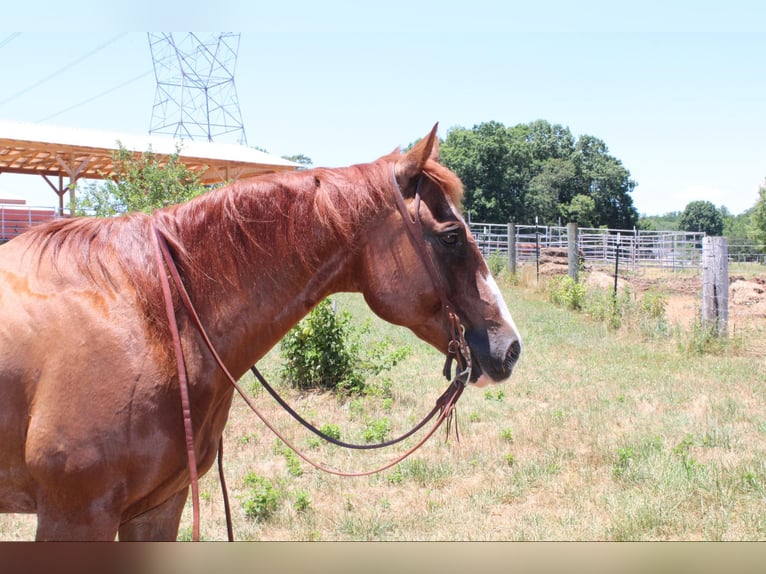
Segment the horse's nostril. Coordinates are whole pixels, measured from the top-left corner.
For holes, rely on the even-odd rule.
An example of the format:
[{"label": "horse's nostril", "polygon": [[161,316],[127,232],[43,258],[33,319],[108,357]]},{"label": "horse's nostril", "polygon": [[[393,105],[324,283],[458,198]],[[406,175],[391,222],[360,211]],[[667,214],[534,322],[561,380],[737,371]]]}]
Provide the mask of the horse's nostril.
[{"label": "horse's nostril", "polygon": [[519,341],[514,341],[509,347],[506,354],[505,361],[504,361],[509,370],[512,369],[515,364],[518,360],[520,356],[521,350],[521,345]]}]

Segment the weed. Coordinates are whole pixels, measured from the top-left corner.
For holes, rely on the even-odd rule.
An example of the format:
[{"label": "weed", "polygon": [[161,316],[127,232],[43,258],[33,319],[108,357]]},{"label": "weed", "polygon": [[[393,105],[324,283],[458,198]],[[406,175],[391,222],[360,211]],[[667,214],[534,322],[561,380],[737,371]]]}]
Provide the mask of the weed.
[{"label": "weed", "polygon": [[289,473],[293,476],[298,477],[303,475],[303,470],[301,466],[299,458],[294,451],[286,447],[284,448],[283,455],[287,464],[287,468]]},{"label": "weed", "polygon": [[666,310],[668,302],[668,296],[664,293],[650,289],[644,293],[638,305],[639,313],[639,326],[641,334],[647,338],[651,338],[661,336],[667,336],[669,331],[666,319]]},{"label": "weed", "polygon": [[454,470],[451,465],[443,462],[433,463],[421,458],[411,458],[402,462],[399,467],[401,478],[401,483],[405,480],[411,480],[422,487],[439,486],[452,479],[454,474]]},{"label": "weed", "polygon": [[297,490],[294,494],[295,498],[294,500],[293,507],[296,511],[300,513],[304,513],[308,511],[311,507],[311,500],[309,495],[307,491],[303,490]]},{"label": "weed", "polygon": [[691,447],[695,444],[693,435],[686,435],[679,444],[674,447],[673,453],[679,456],[681,460],[682,466],[688,478],[692,478],[693,473],[696,469],[698,463],[690,454]]},{"label": "weed", "polygon": [[569,309],[578,311],[584,309],[585,303],[586,288],[583,283],[574,280],[568,275],[562,275],[556,277],[549,282],[549,296],[552,302],[556,304]]},{"label": "weed", "polygon": [[626,482],[637,483],[645,481],[653,474],[651,461],[656,460],[656,456],[663,452],[663,442],[660,436],[655,435],[645,439],[637,444],[627,444],[617,448],[617,457],[613,467],[613,476]]},{"label": "weed", "polygon": [[384,519],[381,515],[377,513],[371,516],[346,516],[341,522],[339,526],[340,530],[348,540],[357,541],[369,541],[386,539],[387,535],[394,530],[394,523],[389,519]]},{"label": "weed", "polygon": [[247,488],[247,493],[242,505],[246,516],[251,519],[259,521],[266,521],[275,513],[281,502],[283,495],[281,491],[273,485],[270,480],[251,471],[249,471],[244,479],[244,484]]},{"label": "weed", "polygon": [[679,343],[679,349],[687,355],[698,356],[709,354],[721,355],[727,350],[729,342],[727,338],[719,336],[715,325],[706,325],[698,317],[693,323],[688,331]]},{"label": "weed", "polygon": [[394,468],[392,472],[387,475],[387,481],[391,484],[395,484],[397,485],[403,483],[405,478],[402,469],[401,464]]},{"label": "weed", "polygon": [[279,439],[277,437],[274,441],[273,453],[280,454],[284,457],[287,467],[288,473],[293,476],[297,477],[302,476],[303,470],[300,464],[300,460],[296,453]]},{"label": "weed", "polygon": [[353,399],[349,403],[349,414],[352,419],[358,419],[363,417],[365,411],[365,407],[369,401],[365,401],[362,397],[358,397]]},{"label": "weed", "polygon": [[499,388],[495,390],[487,390],[483,393],[486,400],[491,401],[502,402],[505,396],[505,392]]},{"label": "weed", "polygon": [[366,443],[376,443],[384,441],[390,430],[391,426],[390,421],[386,416],[380,419],[368,421],[367,425],[363,432],[363,437]]},{"label": "weed", "polygon": [[615,477],[620,478],[624,476],[635,457],[634,447],[628,446],[618,448],[617,453],[618,458],[615,464],[613,473]]},{"label": "weed", "polygon": [[340,440],[341,436],[341,432],[339,427],[337,425],[329,423],[324,424],[319,430],[326,435],[336,440]]},{"label": "weed", "polygon": [[501,431],[500,436],[502,440],[511,443],[514,441],[514,434],[512,429],[510,428],[506,428],[502,430]]},{"label": "weed", "polygon": [[493,252],[488,256],[487,260],[487,264],[493,277],[497,278],[507,267],[507,255],[503,253],[497,252]]}]

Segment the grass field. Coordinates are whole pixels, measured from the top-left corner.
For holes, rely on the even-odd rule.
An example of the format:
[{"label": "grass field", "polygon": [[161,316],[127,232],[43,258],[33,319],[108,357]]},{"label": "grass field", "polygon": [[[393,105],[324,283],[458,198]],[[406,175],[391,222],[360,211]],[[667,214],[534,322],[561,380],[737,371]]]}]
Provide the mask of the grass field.
[{"label": "grass field", "polygon": [[[510,382],[484,389],[468,388],[458,404],[460,443],[440,432],[411,458],[392,469],[370,477],[344,479],[319,472],[292,456],[236,397],[226,433],[226,471],[236,540],[766,540],[766,358],[734,340],[710,353],[691,352],[686,331],[670,328],[661,336],[648,337],[641,329],[611,328],[605,322],[552,304],[545,291],[525,281],[513,286],[501,277],[501,287],[525,342],[522,357]],[[407,358],[373,382],[374,395],[340,400],[330,393],[303,393],[281,388],[289,402],[318,426],[334,424],[344,440],[363,442],[366,435],[397,435],[428,411],[447,384],[440,378],[441,356],[407,332],[374,319],[369,337],[412,349]],[[344,470],[367,470],[393,458],[400,450],[353,453],[320,443],[298,427],[265,393],[254,390],[265,413],[314,459]],[[202,480],[202,538],[209,540],[225,539],[223,507],[217,476],[213,471]],[[0,517],[0,539],[33,539],[34,518],[8,514]],[[360,297],[342,294],[335,300],[362,322],[372,317]],[[265,375],[276,380],[281,358],[275,350],[260,364]],[[180,538],[189,538],[192,511],[187,504]]]}]

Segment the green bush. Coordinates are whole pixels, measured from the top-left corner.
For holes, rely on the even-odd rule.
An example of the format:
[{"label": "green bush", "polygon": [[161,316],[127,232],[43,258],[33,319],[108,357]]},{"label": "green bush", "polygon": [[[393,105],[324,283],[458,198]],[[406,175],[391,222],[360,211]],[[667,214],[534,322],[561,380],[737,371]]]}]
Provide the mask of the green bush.
[{"label": "green bush", "polygon": [[585,303],[586,289],[584,284],[574,280],[568,275],[562,275],[556,277],[550,281],[549,288],[549,295],[552,302],[566,308],[578,311],[584,309]]},{"label": "green bush", "polygon": [[498,252],[494,252],[488,255],[487,264],[493,277],[497,278],[507,267],[507,254]]},{"label": "green bush", "polygon": [[335,314],[330,299],[325,299],[317,305],[311,313],[285,335],[281,343],[281,351],[285,361],[282,372],[282,378],[295,387],[301,389],[335,389],[360,392],[364,386],[364,376],[354,367],[359,351],[358,338],[354,341],[350,313]]},{"label": "green bush", "polygon": [[[367,376],[376,376],[394,366],[411,352],[408,347],[392,350],[387,340],[363,346],[360,338],[369,331],[369,323],[361,327],[355,327],[349,312],[336,313],[329,298],[319,303],[308,315],[286,334],[281,343],[281,352],[284,362],[281,373],[282,379],[292,386],[302,390],[310,389],[333,390],[345,393],[359,394],[368,390],[366,382]],[[385,382],[381,388],[373,387],[369,389],[373,394],[385,394]]]}]

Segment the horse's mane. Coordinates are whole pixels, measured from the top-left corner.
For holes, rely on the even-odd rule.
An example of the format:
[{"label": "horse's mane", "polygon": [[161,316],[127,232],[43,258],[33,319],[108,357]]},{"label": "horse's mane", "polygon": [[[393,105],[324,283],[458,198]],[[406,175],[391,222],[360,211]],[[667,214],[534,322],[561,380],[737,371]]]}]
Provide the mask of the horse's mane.
[{"label": "horse's mane", "polygon": [[[110,218],[84,218],[64,219],[33,228],[25,234],[29,246],[41,260],[48,254],[61,273],[65,266],[73,266],[82,274],[115,287],[114,275],[119,272],[130,278],[138,292],[156,290],[156,266],[150,241],[152,223],[164,231],[188,272],[198,270],[203,276],[219,278],[235,284],[239,270],[251,263],[255,254],[268,254],[286,265],[297,264],[290,254],[300,253],[300,265],[317,266],[317,242],[328,237],[344,248],[353,248],[362,222],[370,220],[382,209],[394,206],[391,164],[401,155],[394,153],[375,162],[334,169],[326,168],[270,174],[240,181],[202,195],[186,203],[157,210],[151,215],[136,213]],[[462,199],[462,185],[456,175],[436,162],[429,159],[424,168],[425,176],[439,186],[457,207]]]},{"label": "horse's mane", "polygon": [[[177,243],[186,251],[196,253],[189,265],[237,284],[236,274],[248,257],[261,253],[277,259],[284,266],[299,265],[316,268],[321,260],[321,242],[331,242],[333,249],[355,249],[365,222],[394,205],[394,191],[391,159],[397,159],[395,154],[371,163],[331,169],[325,168],[266,175],[239,181],[186,203],[154,213],[156,219],[184,221],[183,228],[178,229]],[[462,184],[455,174],[434,161],[428,161],[423,173],[441,188],[459,208],[462,200]],[[204,233],[199,231],[211,221],[228,222]]]}]

